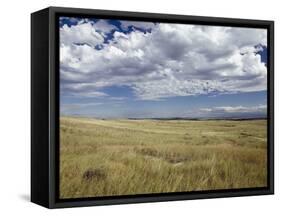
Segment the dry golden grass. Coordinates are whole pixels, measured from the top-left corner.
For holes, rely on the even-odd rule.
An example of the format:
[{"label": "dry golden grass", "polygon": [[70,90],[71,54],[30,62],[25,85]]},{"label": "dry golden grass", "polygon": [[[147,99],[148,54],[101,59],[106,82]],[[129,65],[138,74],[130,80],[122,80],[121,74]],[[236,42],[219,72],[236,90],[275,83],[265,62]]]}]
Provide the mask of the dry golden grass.
[{"label": "dry golden grass", "polygon": [[238,188],[262,187],[267,185],[267,159],[266,120],[239,121],[216,120],[202,121],[188,121],[182,120],[178,121],[152,120],[102,120],[85,118],[61,117],[60,123],[60,198],[71,198],[105,196],[185,191],[191,191]]}]

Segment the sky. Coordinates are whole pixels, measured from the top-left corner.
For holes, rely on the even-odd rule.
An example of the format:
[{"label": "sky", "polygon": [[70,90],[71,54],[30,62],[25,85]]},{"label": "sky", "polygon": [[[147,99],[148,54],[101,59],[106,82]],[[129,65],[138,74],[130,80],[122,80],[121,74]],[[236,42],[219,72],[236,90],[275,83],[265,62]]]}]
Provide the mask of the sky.
[{"label": "sky", "polygon": [[60,17],[60,115],[67,115],[84,116],[100,118],[172,118],[176,117],[197,118],[245,118],[266,117],[267,107],[267,29],[194,25],[116,20],[95,19],[66,17]]}]

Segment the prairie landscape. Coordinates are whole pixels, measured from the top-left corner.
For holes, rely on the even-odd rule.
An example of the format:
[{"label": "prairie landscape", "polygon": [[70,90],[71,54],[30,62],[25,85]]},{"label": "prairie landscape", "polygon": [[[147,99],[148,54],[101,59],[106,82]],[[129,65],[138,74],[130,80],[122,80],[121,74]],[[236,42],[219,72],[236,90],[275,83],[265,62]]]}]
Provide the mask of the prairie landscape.
[{"label": "prairie landscape", "polygon": [[145,20],[130,21],[114,18],[106,19],[60,16],[59,21],[60,56],[59,65],[60,150],[59,155],[59,198],[79,198],[126,195],[245,188],[267,187],[267,147],[268,75],[267,28],[249,28],[229,26],[219,26],[179,23],[152,22]]},{"label": "prairie landscape", "polygon": [[158,120],[146,119],[140,120],[118,119],[103,119],[68,117],[60,117],[60,198],[74,198],[107,196],[154,193],[186,191],[193,191],[240,188],[262,187],[267,185],[267,147],[266,120]]}]

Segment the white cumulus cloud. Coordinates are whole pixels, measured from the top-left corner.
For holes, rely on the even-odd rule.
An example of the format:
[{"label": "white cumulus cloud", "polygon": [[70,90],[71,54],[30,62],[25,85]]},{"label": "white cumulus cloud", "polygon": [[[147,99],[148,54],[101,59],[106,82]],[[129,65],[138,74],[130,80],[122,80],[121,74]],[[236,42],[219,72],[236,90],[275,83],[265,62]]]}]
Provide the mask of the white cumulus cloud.
[{"label": "white cumulus cloud", "polygon": [[[124,33],[104,20],[96,22],[81,22],[76,25],[69,26],[65,25],[60,28],[60,58],[61,88],[69,94],[83,96],[102,96],[102,88],[109,86],[128,86],[139,100],[159,100],[169,97],[195,95],[202,95],[212,93],[225,94],[223,93],[249,92],[266,90],[267,69],[257,52],[262,50],[267,44],[266,29],[221,27],[192,25],[139,22],[121,21],[121,28],[126,29],[130,26],[137,27],[134,31]],[[110,32],[114,32],[111,38],[106,44],[103,37]],[[152,29],[148,33],[136,29]],[[101,45],[101,49],[96,49],[95,45]]]},{"label": "white cumulus cloud", "polygon": [[202,112],[206,112],[211,113],[209,112],[216,113],[266,113],[267,109],[267,106],[265,105],[260,105],[256,106],[223,106],[208,108],[201,108],[200,111]]}]

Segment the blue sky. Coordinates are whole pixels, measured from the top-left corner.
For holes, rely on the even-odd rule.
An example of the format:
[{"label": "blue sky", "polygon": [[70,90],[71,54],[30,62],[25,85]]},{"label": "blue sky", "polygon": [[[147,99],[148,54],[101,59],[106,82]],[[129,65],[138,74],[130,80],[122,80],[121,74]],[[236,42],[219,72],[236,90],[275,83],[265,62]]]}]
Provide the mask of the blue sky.
[{"label": "blue sky", "polygon": [[60,68],[61,84],[60,99],[61,115],[75,115],[102,118],[167,118],[171,117],[214,118],[234,117],[241,118],[266,116],[266,97],[267,53],[266,30],[262,29],[233,28],[189,25],[92,19],[82,19],[63,17],[60,20]]}]

